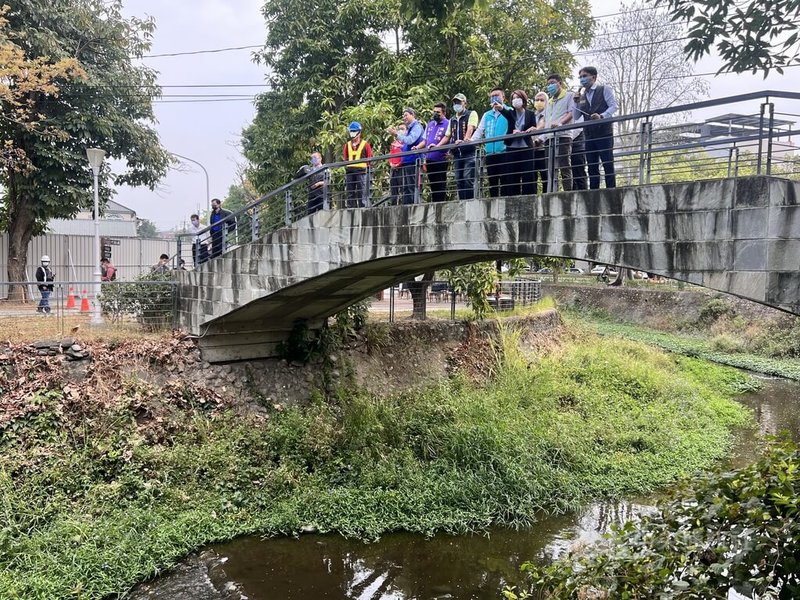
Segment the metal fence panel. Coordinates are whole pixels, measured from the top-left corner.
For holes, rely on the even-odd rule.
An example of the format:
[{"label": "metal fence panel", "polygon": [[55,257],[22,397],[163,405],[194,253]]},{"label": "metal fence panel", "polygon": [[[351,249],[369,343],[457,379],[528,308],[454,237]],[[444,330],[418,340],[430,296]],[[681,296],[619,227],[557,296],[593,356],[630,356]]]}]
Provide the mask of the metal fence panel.
[{"label": "metal fence panel", "polygon": [[[47,233],[33,238],[29,244],[26,271],[28,281],[33,281],[42,255],[48,255],[51,259],[51,269],[55,272],[57,280],[92,281],[99,262],[94,260],[94,237],[90,235],[72,235]],[[112,238],[120,243],[112,246],[112,261],[117,268],[117,277],[121,280],[131,280],[141,274],[149,272],[152,265],[156,264],[160,255],[165,253],[172,257],[177,252],[177,244],[175,240],[131,238]],[[1,234],[0,239],[0,264],[8,265],[8,234]],[[8,283],[8,275],[4,268],[0,275],[0,283]]]}]

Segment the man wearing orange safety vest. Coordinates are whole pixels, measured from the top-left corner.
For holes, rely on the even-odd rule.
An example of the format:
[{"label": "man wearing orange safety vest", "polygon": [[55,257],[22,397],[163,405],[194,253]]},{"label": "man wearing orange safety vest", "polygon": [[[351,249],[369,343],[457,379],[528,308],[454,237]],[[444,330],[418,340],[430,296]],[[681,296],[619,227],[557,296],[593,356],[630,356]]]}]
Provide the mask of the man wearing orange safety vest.
[{"label": "man wearing orange safety vest", "polygon": [[[356,162],[346,166],[345,170],[346,174],[347,208],[367,207],[367,186],[368,162]],[[370,144],[362,139],[362,128],[359,122],[350,122],[348,129],[350,139],[345,145],[343,151],[343,160],[348,161],[358,161],[373,156]]]}]

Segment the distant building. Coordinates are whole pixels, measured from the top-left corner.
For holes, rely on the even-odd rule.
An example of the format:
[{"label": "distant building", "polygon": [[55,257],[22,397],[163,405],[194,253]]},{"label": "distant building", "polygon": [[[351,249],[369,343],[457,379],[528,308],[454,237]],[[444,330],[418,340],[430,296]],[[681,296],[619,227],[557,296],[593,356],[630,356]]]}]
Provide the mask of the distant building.
[{"label": "distant building", "polygon": [[728,113],[697,123],[689,123],[672,128],[672,135],[678,134],[674,142],[701,141],[706,151],[711,155],[717,157],[728,157],[733,149],[751,154],[758,154],[760,143],[762,153],[768,152],[768,138],[772,136],[771,147],[772,156],[778,163],[795,155],[798,148],[793,142],[792,137],[799,134],[795,121],[777,118],[773,118],[771,124],[768,116]]},{"label": "distant building", "polygon": [[[107,203],[100,220],[100,235],[106,237],[137,237],[137,217],[136,212],[112,200]],[[93,211],[82,211],[73,219],[54,219],[49,222],[48,227],[49,231],[56,234],[77,235],[94,235],[94,224]]]}]

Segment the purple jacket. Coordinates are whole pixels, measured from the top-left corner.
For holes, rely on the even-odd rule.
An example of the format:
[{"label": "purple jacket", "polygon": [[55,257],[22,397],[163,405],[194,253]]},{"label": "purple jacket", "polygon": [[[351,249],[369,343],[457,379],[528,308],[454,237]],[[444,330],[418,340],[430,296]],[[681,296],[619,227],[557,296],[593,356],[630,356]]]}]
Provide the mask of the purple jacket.
[{"label": "purple jacket", "polygon": [[[430,147],[440,142],[445,136],[449,127],[449,120],[443,118],[439,123],[434,120],[429,122],[425,131],[425,135],[426,147]],[[427,152],[426,156],[428,161],[441,161],[446,159],[446,151],[438,150]]]}]

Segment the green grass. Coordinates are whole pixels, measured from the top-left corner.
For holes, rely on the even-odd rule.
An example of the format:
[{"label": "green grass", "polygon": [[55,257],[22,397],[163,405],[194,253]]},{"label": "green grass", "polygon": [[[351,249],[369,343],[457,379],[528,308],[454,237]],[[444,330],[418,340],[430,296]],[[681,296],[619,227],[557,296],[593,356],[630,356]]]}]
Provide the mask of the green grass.
[{"label": "green grass", "polygon": [[600,319],[574,316],[570,317],[579,321],[602,335],[621,337],[655,346],[671,352],[697,357],[717,363],[775,376],[796,380],[800,380],[800,359],[772,358],[759,354],[742,351],[740,345],[720,335],[710,339],[701,337],[665,332],[623,323],[618,323]]},{"label": "green grass", "polygon": [[[507,333],[505,360],[494,383],[480,389],[457,379],[416,394],[380,399],[358,391],[342,391],[338,398],[261,415],[243,415],[239,409],[212,410],[186,388],[179,400],[163,400],[157,387],[130,380],[121,394],[109,403],[64,401],[59,391],[42,392],[39,412],[9,424],[0,437],[0,597],[29,599],[100,598],[125,592],[135,582],[155,575],[195,547],[249,533],[292,534],[308,523],[324,531],[373,538],[391,530],[464,532],[498,524],[524,527],[538,510],[569,510],[598,497],[614,497],[650,491],[704,467],[725,453],[731,441],[730,428],[749,422],[749,413],[730,398],[749,385],[749,377],[730,369],[664,353],[633,342],[587,335],[545,358],[527,356],[517,350],[513,333]],[[138,424],[133,414],[149,416],[147,427]]]}]

